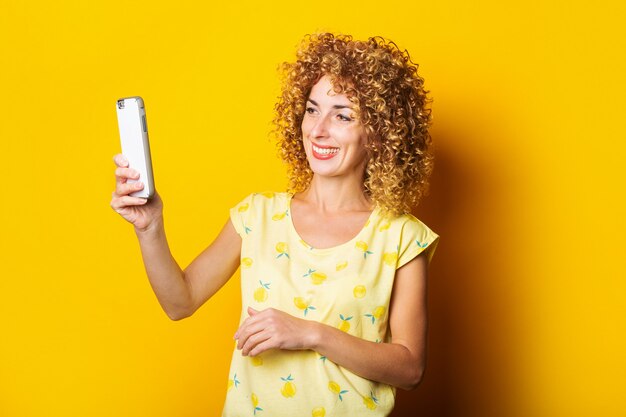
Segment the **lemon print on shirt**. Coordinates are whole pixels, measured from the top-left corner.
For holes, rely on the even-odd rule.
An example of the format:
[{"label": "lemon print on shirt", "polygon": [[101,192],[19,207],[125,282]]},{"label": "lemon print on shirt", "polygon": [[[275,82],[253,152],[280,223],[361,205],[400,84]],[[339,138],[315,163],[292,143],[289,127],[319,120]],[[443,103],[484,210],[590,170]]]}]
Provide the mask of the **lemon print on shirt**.
[{"label": "lemon print on shirt", "polygon": [[241,267],[244,268],[248,268],[252,266],[253,262],[253,260],[252,259],[248,257],[245,257],[241,259]]},{"label": "lemon print on shirt", "polygon": [[304,312],[304,316],[306,316],[309,310],[315,310],[316,308],[308,303],[301,297],[295,297],[294,299],[294,303],[296,307]]},{"label": "lemon print on shirt", "polygon": [[296,392],[296,387],[294,383],[293,382],[293,378],[290,373],[290,375],[289,376],[285,378],[281,377],[281,380],[286,383],[282,387],[281,391],[281,395],[282,395],[286,398],[290,398],[295,396]]},{"label": "lemon print on shirt", "polygon": [[258,367],[263,365],[263,360],[261,356],[253,356],[255,357],[250,357],[251,362],[254,367]]},{"label": "lemon print on shirt", "polygon": [[334,381],[330,381],[328,385],[329,390],[338,396],[339,400],[343,401],[343,395],[344,395],[350,391],[346,390],[341,390],[339,384]]},{"label": "lemon print on shirt", "polygon": [[286,217],[288,217],[288,210],[286,210],[283,212],[275,214],[272,216],[272,220],[277,221],[283,220]]},{"label": "lemon print on shirt", "polygon": [[368,245],[366,242],[362,241],[357,241],[355,245],[356,247],[362,251],[363,251],[364,257],[365,258],[367,258],[367,255],[372,254],[374,253],[368,250]]},{"label": "lemon print on shirt", "polygon": [[227,387],[227,391],[230,391],[233,387],[237,388],[240,383],[240,382],[237,378],[237,374],[235,373],[233,377],[233,379],[229,379],[228,382]]},{"label": "lemon print on shirt", "polygon": [[325,417],[325,411],[324,407],[317,407],[312,410],[312,417]]},{"label": "lemon print on shirt", "polygon": [[375,410],[377,408],[378,400],[371,391],[369,397],[363,397],[363,402],[367,408],[371,410]]},{"label": "lemon print on shirt", "polygon": [[270,199],[274,197],[275,193],[273,192],[261,192],[263,193],[259,193],[263,196],[267,198],[271,198]]},{"label": "lemon print on shirt", "polygon": [[353,318],[352,316],[346,317],[344,317],[341,313],[340,316],[341,321],[339,325],[338,324],[338,329],[344,332],[348,332],[349,331],[351,326],[349,321]]},{"label": "lemon print on shirt", "polygon": [[327,275],[325,273],[309,268],[308,272],[302,276],[305,277],[310,277],[311,281],[313,285],[320,285],[327,279]]},{"label": "lemon print on shirt", "polygon": [[340,271],[344,269],[348,266],[348,261],[343,261],[345,262],[339,263],[336,266],[336,271]]},{"label": "lemon print on shirt", "polygon": [[264,302],[267,300],[268,296],[268,291],[270,287],[271,282],[265,283],[263,283],[260,279],[259,282],[261,286],[255,290],[253,296],[255,301],[260,302]]},{"label": "lemon print on shirt", "polygon": [[383,315],[385,314],[386,310],[387,309],[383,306],[377,306],[371,314],[365,314],[365,316],[371,319],[372,324],[374,324],[376,320],[380,320]]},{"label": "lemon print on shirt", "polygon": [[367,290],[366,292],[366,287],[363,285],[358,285],[354,287],[353,292],[354,297],[359,299],[365,297]]},{"label": "lemon print on shirt", "polygon": [[253,414],[256,415],[257,411],[262,411],[264,410],[260,407],[259,406],[259,400],[256,394],[252,393],[251,395],[251,399],[253,407]]},{"label": "lemon print on shirt", "polygon": [[396,252],[386,252],[384,253],[383,254],[383,261],[385,265],[393,267],[397,264],[398,257],[398,253]]},{"label": "lemon print on shirt", "polygon": [[380,231],[378,232],[381,232],[389,229],[390,225],[389,221],[388,223],[387,221],[386,223],[380,226],[378,230]]},{"label": "lemon print on shirt", "polygon": [[277,257],[275,258],[279,258],[284,256],[289,259],[288,248],[288,244],[284,242],[278,242],[275,247],[275,248],[278,253]]},{"label": "lemon print on shirt", "polygon": [[[246,212],[249,208],[249,203],[244,203],[246,204],[241,204],[236,210],[240,213]],[[252,230],[251,228],[247,226],[242,216],[241,220],[242,226],[246,235],[250,233]]]}]

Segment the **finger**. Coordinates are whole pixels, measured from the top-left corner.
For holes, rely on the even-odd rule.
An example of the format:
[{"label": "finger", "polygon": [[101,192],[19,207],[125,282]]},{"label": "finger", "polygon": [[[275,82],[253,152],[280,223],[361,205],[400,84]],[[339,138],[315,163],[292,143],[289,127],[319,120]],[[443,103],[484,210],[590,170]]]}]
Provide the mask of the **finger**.
[{"label": "finger", "polygon": [[118,183],[116,184],[116,188],[114,193],[117,197],[121,197],[138,191],[144,188],[143,182],[137,181],[138,182]]},{"label": "finger", "polygon": [[148,200],[143,198],[137,197],[125,196],[113,198],[110,205],[118,213],[128,206],[135,206],[144,205]]},{"label": "finger", "polygon": [[146,204],[148,200],[143,198],[137,197],[124,196],[115,198],[111,201],[111,206],[114,210],[118,212],[130,206],[135,206],[142,205]]},{"label": "finger", "polygon": [[115,169],[116,184],[122,184],[126,183],[128,179],[139,179],[140,175],[138,171],[130,168],[119,167]]},{"label": "finger", "polygon": [[132,183],[117,184],[115,193],[119,196],[124,196],[140,190],[144,188],[144,186],[143,182],[139,181]]},{"label": "finger", "polygon": [[130,179],[138,179],[140,175],[138,171],[134,169],[126,167],[120,167],[116,168],[115,173],[116,177],[120,177]]},{"label": "finger", "polygon": [[253,335],[261,332],[267,330],[267,326],[263,323],[259,322],[254,322],[256,323],[251,323],[241,327],[238,331],[236,339],[238,340],[237,346],[241,350],[249,338]]},{"label": "finger", "polygon": [[247,310],[249,315],[252,316],[257,315],[255,314],[259,313],[259,311],[252,308],[253,307],[248,307]]},{"label": "finger", "polygon": [[119,153],[120,154],[116,154],[113,158],[114,163],[119,167],[128,167],[129,165],[129,163],[127,159],[123,154]]},{"label": "finger", "polygon": [[[254,315],[250,315],[249,317],[245,319],[239,327],[234,336],[235,339],[239,339],[241,336],[243,329],[245,329],[252,324],[255,323],[263,317],[256,317],[255,319]],[[250,307],[248,307],[248,311],[250,312]],[[260,313],[258,311],[254,310],[256,313]]]},{"label": "finger", "polygon": [[264,352],[270,349],[275,348],[271,339],[267,339],[267,340],[258,344],[252,349],[248,352],[248,356],[253,357],[263,353]]},{"label": "finger", "polygon": [[263,332],[256,333],[252,335],[248,338],[246,342],[243,346],[241,350],[243,356],[247,356],[255,347],[261,343],[266,342],[271,338],[270,332],[266,331],[261,331]]},{"label": "finger", "polygon": [[242,333],[248,324],[249,318],[246,318],[241,324],[235,333],[234,337],[235,339],[239,339],[240,338]]}]

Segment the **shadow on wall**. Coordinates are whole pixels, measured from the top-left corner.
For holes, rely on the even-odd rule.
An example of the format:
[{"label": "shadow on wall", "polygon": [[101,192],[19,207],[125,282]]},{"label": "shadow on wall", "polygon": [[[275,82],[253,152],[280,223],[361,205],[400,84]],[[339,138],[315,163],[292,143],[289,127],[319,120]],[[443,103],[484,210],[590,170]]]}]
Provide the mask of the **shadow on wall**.
[{"label": "shadow on wall", "polygon": [[[393,417],[434,417],[497,416],[506,405],[506,397],[511,395],[511,374],[506,368],[512,366],[509,352],[512,348],[510,319],[511,309],[508,293],[512,290],[506,278],[506,243],[513,239],[510,235],[511,222],[501,213],[509,187],[493,168],[497,163],[493,160],[473,160],[471,155],[460,155],[452,149],[442,149],[440,145],[436,150],[435,169],[431,178],[430,193],[413,213],[440,236],[440,242],[431,265],[428,290],[429,322],[427,368],[421,384],[416,390],[408,392],[398,389]],[[455,140],[438,140],[433,133],[435,143],[455,143]]]}]

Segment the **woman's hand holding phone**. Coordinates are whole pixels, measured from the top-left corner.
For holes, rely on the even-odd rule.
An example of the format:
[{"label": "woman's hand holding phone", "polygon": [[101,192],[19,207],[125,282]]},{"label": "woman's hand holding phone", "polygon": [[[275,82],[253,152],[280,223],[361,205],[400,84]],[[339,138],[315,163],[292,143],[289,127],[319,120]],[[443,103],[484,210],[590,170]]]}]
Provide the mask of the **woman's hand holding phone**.
[{"label": "woman's hand holding phone", "polygon": [[144,188],[144,184],[140,181],[128,183],[128,180],[139,180],[139,173],[129,167],[128,161],[123,154],[116,154],[113,159],[116,166],[115,174],[116,180],[116,188],[112,195],[111,206],[119,215],[135,226],[136,232],[143,232],[151,230],[160,222],[162,223],[163,205],[161,198],[156,191],[154,197],[149,199],[138,197],[133,197],[128,195]]}]

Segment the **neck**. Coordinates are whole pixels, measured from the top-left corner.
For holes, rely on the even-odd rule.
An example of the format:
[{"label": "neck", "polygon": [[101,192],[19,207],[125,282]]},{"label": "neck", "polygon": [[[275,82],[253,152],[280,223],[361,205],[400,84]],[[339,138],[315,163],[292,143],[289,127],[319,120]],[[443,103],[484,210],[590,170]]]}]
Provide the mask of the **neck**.
[{"label": "neck", "polygon": [[364,192],[362,179],[355,177],[327,177],[319,176],[314,174],[309,187],[298,196],[298,198],[316,207],[323,212],[354,211],[368,211],[373,209],[371,202]]}]

